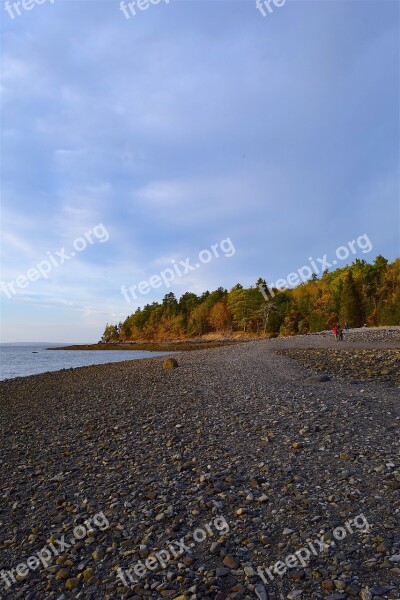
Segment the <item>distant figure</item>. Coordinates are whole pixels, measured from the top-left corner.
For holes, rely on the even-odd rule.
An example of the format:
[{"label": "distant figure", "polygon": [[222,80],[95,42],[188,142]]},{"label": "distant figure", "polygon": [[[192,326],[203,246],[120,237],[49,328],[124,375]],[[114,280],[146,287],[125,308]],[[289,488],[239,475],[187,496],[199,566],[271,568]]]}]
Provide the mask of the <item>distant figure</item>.
[{"label": "distant figure", "polygon": [[347,321],[345,324],[345,331],[348,332],[350,328],[349,324]]},{"label": "distant figure", "polygon": [[343,341],[343,330],[339,324],[338,329],[338,337],[339,341]]},{"label": "distant figure", "polygon": [[338,340],[338,325],[335,325],[333,329],[334,330],[332,330],[336,340]]}]

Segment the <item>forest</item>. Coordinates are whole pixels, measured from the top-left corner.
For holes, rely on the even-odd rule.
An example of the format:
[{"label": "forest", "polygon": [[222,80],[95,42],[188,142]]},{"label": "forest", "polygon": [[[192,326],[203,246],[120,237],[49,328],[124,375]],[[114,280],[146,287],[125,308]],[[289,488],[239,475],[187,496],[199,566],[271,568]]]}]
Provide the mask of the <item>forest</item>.
[{"label": "forest", "polygon": [[331,329],[337,322],[343,325],[346,321],[352,327],[387,325],[400,325],[400,258],[390,262],[382,256],[377,256],[372,264],[358,258],[350,265],[331,271],[325,270],[320,279],[314,274],[310,279],[294,288],[269,290],[264,279],[260,277],[252,287],[246,288],[239,283],[228,291],[221,287],[213,291],[206,291],[200,295],[190,292],[184,293],[178,300],[172,292],[167,293],[161,302],[154,302],[138,309],[119,324],[106,326],[101,342],[184,340],[212,334],[224,336],[261,336],[274,337],[310,333]]}]

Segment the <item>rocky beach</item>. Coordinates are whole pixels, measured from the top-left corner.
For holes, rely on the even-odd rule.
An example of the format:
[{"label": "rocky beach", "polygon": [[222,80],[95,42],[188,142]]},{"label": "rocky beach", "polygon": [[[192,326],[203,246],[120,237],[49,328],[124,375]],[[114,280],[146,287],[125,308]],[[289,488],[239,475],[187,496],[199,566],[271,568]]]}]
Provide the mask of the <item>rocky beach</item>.
[{"label": "rocky beach", "polygon": [[195,600],[289,599],[371,600],[400,599],[399,468],[400,327],[352,330],[338,343],[330,332],[258,341],[176,354],[177,368],[163,369],[163,357],[67,370],[1,382],[0,597],[36,600],[79,598],[109,600],[113,598]]}]

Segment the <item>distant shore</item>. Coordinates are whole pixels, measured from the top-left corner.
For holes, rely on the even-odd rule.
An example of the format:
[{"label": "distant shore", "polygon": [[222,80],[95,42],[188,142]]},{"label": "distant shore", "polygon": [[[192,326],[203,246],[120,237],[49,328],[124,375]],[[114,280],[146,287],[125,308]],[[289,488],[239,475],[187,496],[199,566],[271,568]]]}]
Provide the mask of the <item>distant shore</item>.
[{"label": "distant shore", "polygon": [[[265,340],[273,340],[277,342],[282,340],[311,339],[317,340],[321,337],[330,339],[332,335],[330,329],[318,332],[286,336],[280,336],[268,334],[257,334],[235,333],[231,335],[207,335],[190,339],[167,340],[163,341],[157,340],[124,341],[116,342],[99,342],[95,344],[78,344],[59,347],[49,347],[48,350],[68,350],[72,351],[97,350],[128,350],[159,351],[176,352],[202,350]],[[366,327],[354,328],[345,333],[345,341],[350,342],[357,340],[357,342],[364,341],[370,344],[372,340],[382,342],[380,332],[385,332],[383,341],[395,346],[400,339],[400,326],[378,326],[376,327]]]},{"label": "distant shore", "polygon": [[168,352],[201,350],[227,346],[254,340],[254,339],[225,340],[213,341],[202,340],[192,341],[188,340],[169,342],[130,342],[108,343],[103,343],[79,345],[73,345],[62,347],[56,347],[48,348],[48,350],[92,350],[100,350],[104,351],[115,350],[140,351],[138,350],[149,351],[166,351]]}]

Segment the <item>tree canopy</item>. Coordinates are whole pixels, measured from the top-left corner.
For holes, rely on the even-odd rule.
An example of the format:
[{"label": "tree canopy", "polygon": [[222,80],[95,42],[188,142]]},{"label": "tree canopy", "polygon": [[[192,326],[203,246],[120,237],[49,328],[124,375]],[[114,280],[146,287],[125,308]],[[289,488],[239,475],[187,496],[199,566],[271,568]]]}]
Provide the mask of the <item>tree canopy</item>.
[{"label": "tree canopy", "polygon": [[220,287],[214,291],[206,291],[200,296],[188,291],[178,300],[172,292],[167,293],[161,303],[155,302],[138,309],[118,325],[107,325],[102,338],[103,342],[151,340],[155,341],[183,339],[215,332],[222,333],[244,332],[248,334],[287,335],[309,333],[331,328],[335,324],[348,322],[351,328],[363,325],[400,325],[400,258],[391,263],[382,256],[378,256],[372,264],[358,258],[352,264],[331,272],[325,271],[319,279],[315,277],[297,287],[283,290],[272,289],[274,294],[269,300],[260,292],[259,285],[265,285],[265,279],[260,277],[254,286],[247,288],[238,283],[229,291]]}]

